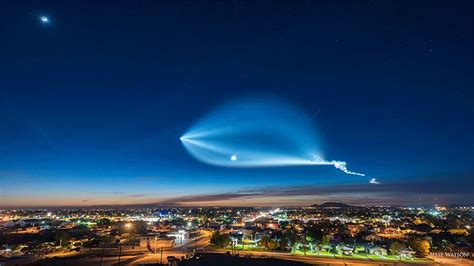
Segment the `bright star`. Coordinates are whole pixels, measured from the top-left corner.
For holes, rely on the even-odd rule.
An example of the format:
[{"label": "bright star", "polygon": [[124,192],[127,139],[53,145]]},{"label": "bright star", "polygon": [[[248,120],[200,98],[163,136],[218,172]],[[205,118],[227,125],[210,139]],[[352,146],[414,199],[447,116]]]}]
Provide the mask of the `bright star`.
[{"label": "bright star", "polygon": [[238,158],[236,154],[232,155],[230,158],[232,161],[236,161]]}]

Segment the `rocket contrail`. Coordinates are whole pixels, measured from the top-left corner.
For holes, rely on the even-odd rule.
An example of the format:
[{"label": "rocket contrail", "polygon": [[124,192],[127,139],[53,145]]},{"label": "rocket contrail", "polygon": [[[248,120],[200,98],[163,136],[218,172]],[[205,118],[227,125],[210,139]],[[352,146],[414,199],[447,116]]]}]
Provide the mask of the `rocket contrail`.
[{"label": "rocket contrail", "polygon": [[311,162],[316,165],[332,165],[337,169],[338,169],[347,174],[361,176],[365,176],[365,174],[356,172],[349,171],[347,168],[347,163],[344,161],[334,161],[336,160],[328,161],[318,157],[313,159],[312,158]]},{"label": "rocket contrail", "polygon": [[311,119],[294,106],[282,101],[263,99],[254,99],[250,100],[239,101],[228,104],[207,115],[187,131],[180,139],[186,150],[196,159],[207,164],[225,167],[275,167],[288,166],[331,165],[343,172],[350,175],[365,176],[365,174],[348,170],[347,163],[343,161],[323,159],[317,132]]},{"label": "rocket contrail", "polygon": [[346,166],[346,162],[342,161],[331,161],[335,167],[336,168],[342,171],[347,174],[361,176],[365,176],[365,174],[361,173],[353,172],[348,170]]}]

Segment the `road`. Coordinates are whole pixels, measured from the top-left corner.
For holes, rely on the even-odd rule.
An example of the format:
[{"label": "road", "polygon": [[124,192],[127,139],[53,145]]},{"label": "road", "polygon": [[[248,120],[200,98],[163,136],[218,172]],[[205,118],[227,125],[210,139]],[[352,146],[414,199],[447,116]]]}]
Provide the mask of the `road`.
[{"label": "road", "polygon": [[474,264],[474,260],[473,260],[466,258],[445,257],[433,256],[432,256],[428,258],[430,258],[436,261],[437,263],[447,265],[451,265],[468,266],[473,266]]},{"label": "road", "polygon": [[[245,256],[250,254],[252,258],[273,258],[301,262],[306,263],[312,265],[376,265],[385,266],[394,265],[401,266],[408,265],[406,266],[422,265],[426,266],[428,264],[414,263],[390,262],[367,260],[350,259],[334,258],[327,258],[312,256],[308,256],[296,255],[289,253],[270,252],[248,251],[234,251],[241,256]],[[209,251],[210,252],[222,253],[222,251]]]},{"label": "road", "polygon": [[161,250],[157,250],[156,254],[150,253],[147,254],[141,258],[133,261],[129,265],[147,264],[152,263],[167,262],[166,258],[169,256],[174,256],[177,258],[185,257],[191,255],[196,249],[203,252],[203,248],[209,244],[210,239],[208,235],[203,233],[197,237],[192,239],[187,240],[184,244],[179,244],[171,248],[164,248],[161,254]]}]

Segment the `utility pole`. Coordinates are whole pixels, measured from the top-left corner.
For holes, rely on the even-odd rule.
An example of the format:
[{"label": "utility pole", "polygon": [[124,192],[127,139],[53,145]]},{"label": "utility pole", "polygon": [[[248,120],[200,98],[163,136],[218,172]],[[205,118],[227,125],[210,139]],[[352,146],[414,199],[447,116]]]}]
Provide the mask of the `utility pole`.
[{"label": "utility pole", "polygon": [[160,264],[162,264],[162,259],[163,251],[163,247],[160,247]]},{"label": "utility pole", "polygon": [[235,253],[235,243],[233,239],[232,238],[232,243],[231,247],[232,255],[236,254]]},{"label": "utility pole", "polygon": [[121,245],[119,242],[119,251],[118,262],[118,266],[120,266],[120,263],[121,259],[120,261],[121,257]]},{"label": "utility pole", "polygon": [[101,257],[100,262],[100,266],[102,266],[103,258],[105,252],[105,248],[106,242],[104,239],[104,241]]}]

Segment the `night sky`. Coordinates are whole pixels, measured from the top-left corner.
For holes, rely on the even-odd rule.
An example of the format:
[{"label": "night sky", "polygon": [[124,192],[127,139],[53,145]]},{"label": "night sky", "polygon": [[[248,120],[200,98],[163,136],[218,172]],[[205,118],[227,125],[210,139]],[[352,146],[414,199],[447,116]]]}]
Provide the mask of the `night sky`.
[{"label": "night sky", "polygon": [[[434,205],[474,203],[474,25],[472,1],[330,1],[9,1],[0,1],[0,171],[0,206],[61,206],[129,204],[183,205],[301,205],[331,201],[361,204]],[[349,168],[367,173],[367,177],[347,175],[330,166],[247,168],[230,168],[208,165],[196,160],[187,153],[179,139],[194,123],[216,107],[239,97],[278,97],[297,106],[313,119],[326,157],[347,160]],[[377,178],[382,184],[368,184],[371,177]]]}]

